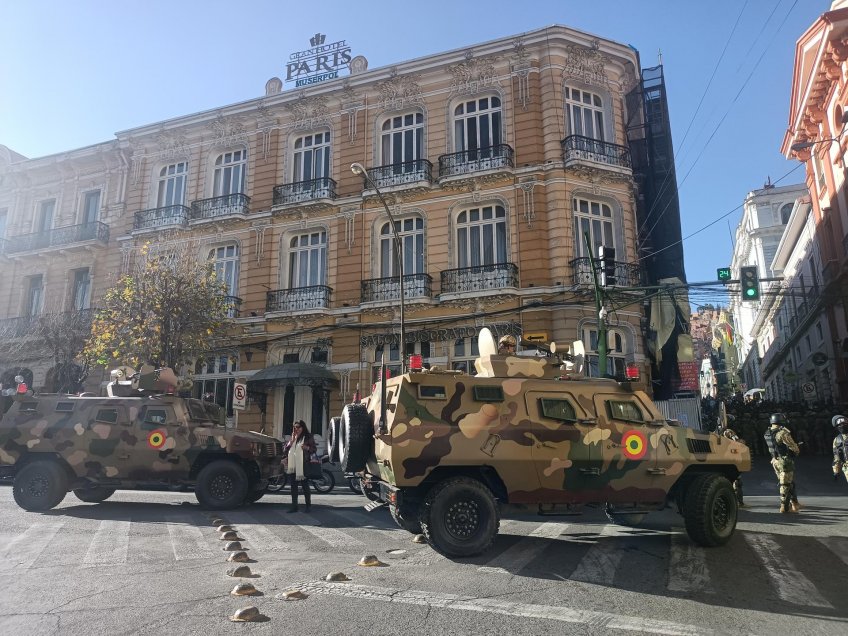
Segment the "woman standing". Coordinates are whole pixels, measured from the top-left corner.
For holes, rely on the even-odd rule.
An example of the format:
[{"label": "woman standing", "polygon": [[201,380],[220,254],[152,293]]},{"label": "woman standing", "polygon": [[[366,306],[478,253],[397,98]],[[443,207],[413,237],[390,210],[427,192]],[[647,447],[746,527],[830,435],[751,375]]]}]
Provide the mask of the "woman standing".
[{"label": "woman standing", "polygon": [[298,512],[298,483],[302,484],[305,503],[305,511],[309,513],[311,504],[311,496],[308,481],[305,477],[306,471],[306,465],[309,461],[312,454],[316,452],[316,447],[313,437],[302,420],[294,422],[292,435],[285,449],[288,459],[288,463],[286,471],[288,475],[292,475],[291,482],[292,505],[289,512]]}]

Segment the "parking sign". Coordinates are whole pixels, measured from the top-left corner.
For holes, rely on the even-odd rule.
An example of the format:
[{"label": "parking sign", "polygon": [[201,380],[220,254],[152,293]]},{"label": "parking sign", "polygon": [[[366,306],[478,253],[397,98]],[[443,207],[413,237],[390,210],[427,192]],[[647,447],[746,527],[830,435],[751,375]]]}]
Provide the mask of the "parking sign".
[{"label": "parking sign", "polygon": [[245,384],[238,383],[234,383],[233,394],[233,408],[239,410],[243,410],[246,408],[247,390]]}]

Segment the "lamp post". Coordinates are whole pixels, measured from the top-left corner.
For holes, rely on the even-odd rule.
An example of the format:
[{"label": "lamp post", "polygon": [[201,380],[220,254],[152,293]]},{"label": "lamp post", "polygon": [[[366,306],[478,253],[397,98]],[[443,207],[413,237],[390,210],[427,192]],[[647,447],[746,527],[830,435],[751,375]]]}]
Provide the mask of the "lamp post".
[{"label": "lamp post", "polygon": [[790,150],[797,153],[797,152],[811,148],[817,144],[830,142],[839,141],[845,130],[846,126],[848,123],[848,109],[843,114],[840,121],[842,128],[837,136],[829,138],[813,141],[796,142],[790,146]]},{"label": "lamp post", "polygon": [[406,373],[407,368],[406,364],[405,345],[406,338],[405,323],[405,300],[404,269],[402,247],[401,240],[397,230],[395,220],[389,207],[378,187],[362,164],[356,162],[351,164],[350,168],[353,174],[362,176],[366,181],[375,191],[386,212],[391,224],[394,239],[396,256],[398,265],[399,276],[400,306],[400,345],[401,369],[402,373]]}]

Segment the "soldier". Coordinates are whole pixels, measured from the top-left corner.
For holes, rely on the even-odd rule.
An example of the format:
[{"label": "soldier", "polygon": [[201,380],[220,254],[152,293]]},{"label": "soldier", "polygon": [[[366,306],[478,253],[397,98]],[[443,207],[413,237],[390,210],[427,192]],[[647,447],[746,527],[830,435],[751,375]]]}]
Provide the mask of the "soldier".
[{"label": "soldier", "polygon": [[501,337],[498,343],[498,355],[515,355],[516,351],[516,338],[511,335],[506,335]]},{"label": "soldier", "polygon": [[764,438],[772,458],[771,463],[779,482],[781,500],[780,513],[798,512],[800,508],[795,490],[794,475],[794,459],[799,453],[799,448],[786,425],[789,419],[782,413],[773,413],[770,418],[770,425],[764,434]]},{"label": "soldier", "polygon": [[[743,499],[743,492],[741,475],[733,482],[733,486],[737,501],[739,507],[745,507]],[[719,426],[719,434],[728,439],[742,443],[747,443],[742,439],[731,429],[724,426]]]},{"label": "soldier", "polygon": [[840,470],[848,481],[848,418],[842,415],[837,415],[832,418],[832,426],[837,430],[837,434],[833,441],[833,468],[834,480],[838,479]]}]

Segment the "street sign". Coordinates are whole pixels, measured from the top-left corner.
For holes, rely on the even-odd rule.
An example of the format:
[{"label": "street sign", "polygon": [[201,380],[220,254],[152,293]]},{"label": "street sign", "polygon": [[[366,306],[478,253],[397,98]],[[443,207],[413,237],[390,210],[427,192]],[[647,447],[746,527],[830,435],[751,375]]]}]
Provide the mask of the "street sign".
[{"label": "street sign", "polygon": [[233,409],[242,410],[246,409],[247,393],[247,389],[245,384],[238,383],[234,383],[233,394]]},{"label": "street sign", "polygon": [[814,382],[804,382],[802,385],[802,392],[805,400],[815,400],[817,396],[816,387]]},{"label": "street sign", "polygon": [[811,359],[814,365],[819,366],[824,366],[828,364],[828,358],[826,354],[822,352],[818,351],[812,355]]}]

